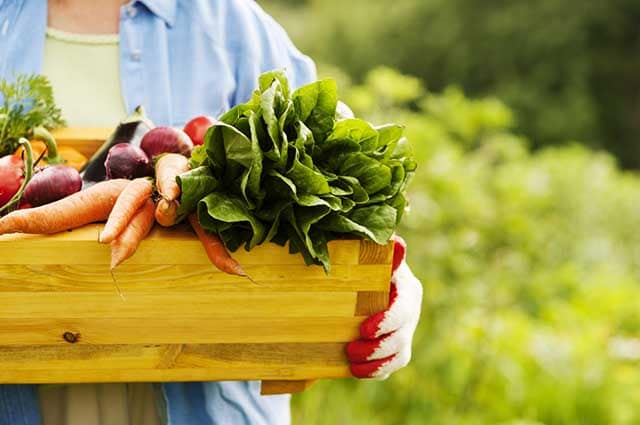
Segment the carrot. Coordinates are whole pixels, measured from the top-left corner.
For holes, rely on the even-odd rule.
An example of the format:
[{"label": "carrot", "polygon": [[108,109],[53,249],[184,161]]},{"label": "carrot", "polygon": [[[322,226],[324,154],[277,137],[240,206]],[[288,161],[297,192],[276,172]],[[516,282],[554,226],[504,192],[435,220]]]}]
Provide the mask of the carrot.
[{"label": "carrot", "polygon": [[104,243],[110,243],[119,235],[130,221],[140,207],[151,197],[152,191],[152,184],[150,180],[145,178],[138,178],[129,182],[118,198],[110,214],[103,230],[99,236],[99,242]]},{"label": "carrot", "polygon": [[189,166],[188,159],[181,154],[169,153],[162,156],[156,163],[155,169],[156,175],[156,185],[161,196],[168,201],[175,201],[180,195],[180,190],[175,177],[189,170]]},{"label": "carrot", "polygon": [[111,271],[120,264],[134,254],[140,243],[148,234],[152,228],[154,223],[154,206],[153,201],[149,198],[143,206],[137,210],[134,216],[124,229],[115,240],[111,242]]},{"label": "carrot", "polygon": [[196,214],[191,214],[187,217],[190,223],[204,247],[208,257],[213,264],[220,270],[227,273],[240,276],[247,277],[247,275],[239,264],[229,254],[221,240],[217,235],[207,232],[203,229],[198,221]]},{"label": "carrot", "polygon": [[51,234],[75,228],[94,222],[106,220],[119,196],[130,182],[122,179],[116,179],[98,183],[88,189],[76,193],[52,203],[41,206],[36,208],[17,210],[0,219],[0,234],[12,233]]},{"label": "carrot", "polygon": [[177,218],[177,213],[178,205],[177,201],[169,201],[165,199],[160,199],[157,204],[155,210],[155,216],[156,222],[165,227],[169,227],[175,225]]}]

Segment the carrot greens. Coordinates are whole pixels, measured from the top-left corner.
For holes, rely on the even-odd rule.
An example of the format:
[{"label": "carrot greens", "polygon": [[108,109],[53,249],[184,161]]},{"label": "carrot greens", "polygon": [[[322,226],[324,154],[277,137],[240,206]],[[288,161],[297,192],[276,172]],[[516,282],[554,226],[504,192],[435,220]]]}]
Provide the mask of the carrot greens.
[{"label": "carrot greens", "polygon": [[45,76],[33,74],[33,75],[19,74],[13,82],[6,80],[0,80],[0,157],[14,152],[18,146],[18,142],[21,137],[30,138],[35,128],[40,126],[50,129],[60,127],[65,124],[62,118],[61,111],[54,103],[53,92],[51,85]]}]

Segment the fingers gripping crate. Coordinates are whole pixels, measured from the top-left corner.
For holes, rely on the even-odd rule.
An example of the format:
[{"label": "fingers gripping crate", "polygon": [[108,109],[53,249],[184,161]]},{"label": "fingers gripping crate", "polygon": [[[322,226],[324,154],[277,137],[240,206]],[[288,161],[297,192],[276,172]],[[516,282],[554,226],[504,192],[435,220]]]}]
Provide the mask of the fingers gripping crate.
[{"label": "fingers gripping crate", "polygon": [[[97,243],[100,223],[53,235],[0,235],[0,383],[166,382],[170,381],[263,380],[264,394],[301,391],[312,379],[350,377],[343,346],[358,336],[359,324],[369,315],[387,306],[391,271],[392,247],[359,240],[334,241],[329,244],[332,266],[331,275],[326,275],[321,267],[307,267],[299,255],[290,255],[287,248],[265,243],[250,252],[239,251],[233,255],[256,282],[219,272],[211,265],[198,240],[187,226],[165,229],[156,227],[131,259],[116,269],[113,277],[109,271],[109,246]],[[65,130],[61,143],[95,150],[104,138],[103,133]],[[122,300],[115,289],[116,281],[125,296]]]}]

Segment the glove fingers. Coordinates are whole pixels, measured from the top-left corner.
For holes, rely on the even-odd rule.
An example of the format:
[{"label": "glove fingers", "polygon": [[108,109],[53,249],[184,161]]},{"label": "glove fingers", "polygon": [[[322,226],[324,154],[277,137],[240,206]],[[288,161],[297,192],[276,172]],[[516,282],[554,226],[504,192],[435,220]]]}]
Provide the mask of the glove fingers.
[{"label": "glove fingers", "polygon": [[346,349],[347,356],[350,362],[365,362],[387,358],[402,351],[405,347],[410,346],[413,333],[415,327],[412,323],[404,326],[397,331],[373,340],[358,340],[347,344]]},{"label": "glove fingers", "polygon": [[347,358],[351,362],[360,362],[360,363],[384,358],[397,353],[397,351],[390,352],[385,356],[382,355],[374,357],[374,354],[387,351],[382,349],[383,344],[386,345],[386,341],[392,336],[390,334],[377,339],[371,340],[362,340],[353,341],[347,344],[346,349]]},{"label": "glove fingers", "polygon": [[385,379],[394,372],[406,366],[409,362],[411,358],[411,349],[409,347],[398,354],[396,354],[386,358],[360,363],[352,363],[350,369],[353,376],[359,378]]},{"label": "glove fingers", "polygon": [[350,367],[351,372],[354,377],[363,379],[366,378],[372,378],[381,377],[384,375],[378,372],[383,366],[389,363],[394,359],[395,355],[388,358],[371,361],[367,362],[357,363],[352,363]]}]

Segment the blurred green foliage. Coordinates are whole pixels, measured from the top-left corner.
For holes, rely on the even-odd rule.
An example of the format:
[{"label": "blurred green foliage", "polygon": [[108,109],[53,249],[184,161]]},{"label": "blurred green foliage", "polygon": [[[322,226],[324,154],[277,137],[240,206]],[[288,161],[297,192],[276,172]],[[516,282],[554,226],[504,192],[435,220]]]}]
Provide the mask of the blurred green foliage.
[{"label": "blurred green foliage", "polygon": [[375,66],[386,65],[418,77],[433,90],[439,91],[451,84],[458,84],[471,96],[498,96],[514,109],[514,129],[530,138],[535,147],[575,140],[611,151],[625,167],[640,167],[640,143],[636,142],[640,129],[640,101],[637,95],[640,85],[640,2],[633,0],[586,1],[578,0],[484,0],[270,0],[262,3],[283,23],[298,46],[321,62],[338,65],[359,82]]},{"label": "blurred green foliage", "polygon": [[348,76],[331,67],[321,72],[338,78],[343,98],[361,115],[376,123],[403,122],[418,157],[419,168],[411,187],[411,211],[404,220],[402,233],[409,243],[409,263],[425,287],[422,318],[415,337],[412,364],[382,383],[351,380],[321,382],[294,399],[294,424],[441,425],[628,425],[640,423],[640,339],[640,309],[636,306],[640,295],[640,177],[618,170],[612,156],[591,151],[576,144],[545,148],[530,154],[526,139],[513,133],[516,115],[497,98],[468,99],[459,88],[450,87],[439,93],[427,91],[418,79],[381,67],[365,75],[362,84],[352,85]]},{"label": "blurred green foliage", "polygon": [[[376,123],[403,122],[420,164],[411,189],[412,210],[404,219],[402,233],[409,243],[409,263],[425,287],[422,318],[415,337],[412,364],[383,382],[324,381],[294,399],[294,424],[575,425],[640,425],[640,308],[640,177],[617,167],[640,167],[640,144],[635,141],[640,128],[638,92],[640,84],[640,3],[632,0],[590,1],[564,0],[514,1],[430,0],[273,0],[263,3],[287,29],[298,46],[324,65],[321,74],[338,78],[344,100],[360,115]],[[607,149],[611,154],[592,151],[593,147]]]}]

